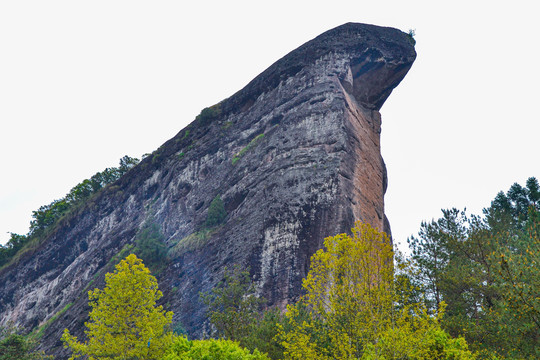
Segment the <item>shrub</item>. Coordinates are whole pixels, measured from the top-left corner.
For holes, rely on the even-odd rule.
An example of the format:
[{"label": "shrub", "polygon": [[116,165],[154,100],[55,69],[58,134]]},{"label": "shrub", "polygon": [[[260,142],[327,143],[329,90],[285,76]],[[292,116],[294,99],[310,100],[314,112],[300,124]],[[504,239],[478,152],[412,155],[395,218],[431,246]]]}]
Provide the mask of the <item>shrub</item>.
[{"label": "shrub", "polygon": [[218,194],[213,200],[210,205],[207,216],[206,225],[208,227],[213,227],[221,224],[226,219],[227,213],[224,207],[224,203]]},{"label": "shrub", "polygon": [[195,120],[199,122],[199,123],[203,125],[207,125],[209,124],[218,117],[221,113],[220,104],[217,104],[210,107],[204,108],[201,112],[196,118]]},{"label": "shrub", "polygon": [[417,32],[413,29],[409,29],[408,33],[407,34],[409,40],[414,47],[416,45],[416,41],[414,37],[415,37],[416,33]]},{"label": "shrub", "polygon": [[201,359],[224,360],[270,360],[265,354],[261,354],[258,350],[254,350],[253,353],[246,349],[241,347],[238,343],[228,340],[218,340],[214,339],[189,341],[186,337],[181,336],[175,340],[169,351],[163,359],[166,360],[197,360]]},{"label": "shrub", "polygon": [[144,226],[136,236],[136,246],[135,253],[142,258],[145,263],[151,267],[162,264],[163,260],[166,258],[167,252],[167,248],[163,241],[164,240],[157,224],[152,223],[144,225]]}]

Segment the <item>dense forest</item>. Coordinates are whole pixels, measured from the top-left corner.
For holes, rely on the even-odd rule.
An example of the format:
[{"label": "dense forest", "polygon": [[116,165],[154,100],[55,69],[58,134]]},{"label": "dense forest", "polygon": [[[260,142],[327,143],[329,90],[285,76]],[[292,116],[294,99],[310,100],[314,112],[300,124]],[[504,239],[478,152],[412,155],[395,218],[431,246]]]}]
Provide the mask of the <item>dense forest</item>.
[{"label": "dense forest", "polygon": [[[141,260],[132,254],[118,264],[115,272],[107,275],[105,289],[89,291],[91,310],[86,343],[72,337],[67,328],[62,339],[75,356],[110,359],[442,359],[540,359],[540,278],[539,273],[540,239],[540,187],[537,178],[529,178],[524,186],[514,183],[506,193],[500,192],[481,215],[468,215],[465,210],[443,209],[441,218],[422,223],[418,235],[408,238],[410,255],[406,256],[392,248],[390,238],[366,224],[357,223],[350,233],[325,238],[324,248],[313,255],[309,272],[303,283],[304,294],[296,304],[289,305],[285,311],[267,307],[265,299],[256,296],[248,271],[237,266],[226,269],[222,282],[209,293],[201,294],[212,329],[206,340],[190,340],[180,324],[172,324],[172,314],[157,304],[161,296],[156,280]],[[20,236],[23,244],[59,219],[66,210],[57,203],[72,206],[107,184],[96,180],[95,188],[85,180],[64,198],[36,211],[29,234],[24,236],[15,235],[1,253],[8,262]],[[44,354],[32,351],[32,340],[17,333],[17,329],[2,329],[0,336],[0,360],[45,358]],[[136,161],[126,159],[129,165]]]}]

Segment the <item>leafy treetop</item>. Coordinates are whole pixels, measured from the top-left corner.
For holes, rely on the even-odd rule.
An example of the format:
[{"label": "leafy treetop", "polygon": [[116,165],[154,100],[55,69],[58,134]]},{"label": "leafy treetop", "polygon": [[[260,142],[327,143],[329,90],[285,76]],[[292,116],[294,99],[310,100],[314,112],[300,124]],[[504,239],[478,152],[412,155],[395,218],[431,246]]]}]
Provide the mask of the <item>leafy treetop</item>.
[{"label": "leafy treetop", "polygon": [[156,302],[163,296],[158,289],[157,281],[136,255],[132,254],[117,265],[115,272],[106,275],[106,285],[103,290],[97,289],[89,292],[89,303],[92,309],[89,315],[90,321],[85,324],[87,328],[86,335],[88,339],[84,344],[80,342],[65,329],[62,339],[67,347],[73,351],[72,359],[86,355],[91,358],[108,359],[161,359],[165,352],[171,346],[173,335],[170,329],[173,314],[163,310],[162,306],[156,306]]}]

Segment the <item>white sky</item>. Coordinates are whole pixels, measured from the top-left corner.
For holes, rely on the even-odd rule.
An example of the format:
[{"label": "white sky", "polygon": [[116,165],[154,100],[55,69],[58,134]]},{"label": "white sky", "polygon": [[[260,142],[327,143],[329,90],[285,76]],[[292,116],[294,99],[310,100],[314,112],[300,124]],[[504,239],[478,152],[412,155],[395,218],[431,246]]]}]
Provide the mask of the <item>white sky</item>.
[{"label": "white sky", "polygon": [[109,166],[116,166],[123,154],[137,157],[154,150],[194,119],[201,109],[232,95],[280,57],[326,30],[351,21],[416,30],[418,58],[408,75],[383,106],[382,152],[388,168],[389,184],[385,208],[397,242],[417,233],[421,221],[439,217],[441,208],[457,207],[480,213],[501,189],[506,191],[514,181],[523,184],[529,176],[540,177],[539,116],[536,107],[539,100],[540,68],[540,34],[536,1],[358,1],[255,1],[99,1],[45,1],[5,0],[0,5],[0,243],[9,240],[8,232],[27,233],[32,210],[63,196],[78,182]]}]

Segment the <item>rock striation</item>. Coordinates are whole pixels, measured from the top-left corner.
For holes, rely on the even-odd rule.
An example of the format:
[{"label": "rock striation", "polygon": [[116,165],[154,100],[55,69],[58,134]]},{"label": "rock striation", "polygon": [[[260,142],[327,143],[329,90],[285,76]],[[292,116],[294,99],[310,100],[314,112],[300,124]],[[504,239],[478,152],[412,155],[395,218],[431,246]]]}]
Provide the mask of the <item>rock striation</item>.
[{"label": "rock striation", "polygon": [[[134,242],[143,227],[154,223],[169,249],[168,260],[158,275],[165,302],[188,332],[197,335],[204,330],[204,309],[198,293],[210,290],[222,277],[224,267],[236,264],[249,268],[259,293],[268,299],[268,305],[284,306],[299,297],[302,279],[307,273],[310,257],[321,245],[326,236],[348,231],[357,219],[389,232],[390,228],[384,213],[384,195],[387,183],[386,170],[380,152],[381,115],[378,110],[406,74],[417,56],[408,35],[398,30],[362,24],[348,23],[324,33],[280,59],[233,96],[205,110],[189,125],[113,184],[97,194],[86,204],[62,220],[34,251],[27,252],[16,263],[0,271],[0,324],[11,322],[28,330],[42,326],[41,347],[61,359],[67,358],[59,339],[64,328],[69,327],[74,335],[83,336],[83,324],[88,315],[87,289],[103,285],[104,276]],[[222,198],[227,215],[224,224],[210,229],[205,225],[210,204],[217,195]]]}]

